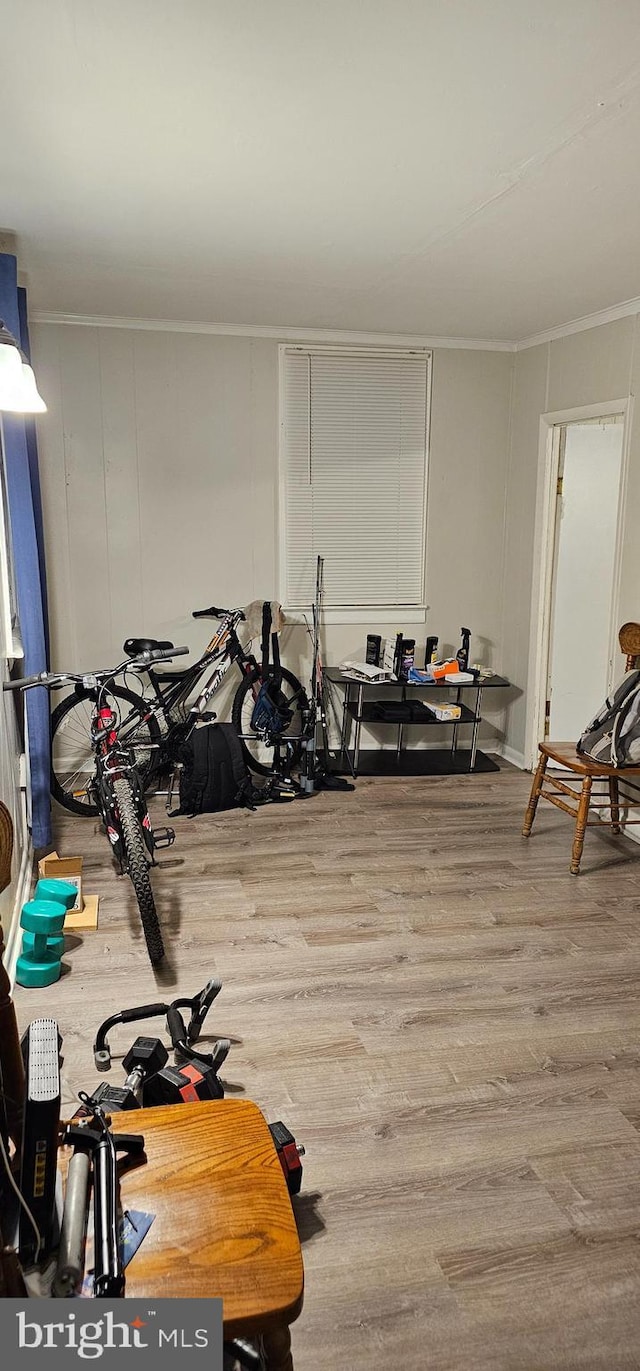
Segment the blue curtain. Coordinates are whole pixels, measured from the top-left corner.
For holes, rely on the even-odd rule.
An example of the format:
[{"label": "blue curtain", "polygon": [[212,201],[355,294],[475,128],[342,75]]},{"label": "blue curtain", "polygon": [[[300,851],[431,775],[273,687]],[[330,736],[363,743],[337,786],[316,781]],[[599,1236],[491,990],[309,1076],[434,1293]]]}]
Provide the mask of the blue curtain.
[{"label": "blue curtain", "polygon": [[[24,421],[32,496],[42,599],[44,632],[47,670],[50,665],[50,645],[43,517],[35,420],[27,416]],[[25,289],[18,287],[18,305],[20,328],[19,340],[23,351],[30,360],[31,354],[27,313],[27,294]]]},{"label": "blue curtain", "polygon": [[[34,422],[17,415],[3,414],[4,451],[19,623],[24,651],[23,674],[29,675],[48,669],[48,637],[40,491]],[[35,849],[51,843],[51,819],[49,785],[50,757],[50,719],[48,691],[38,689],[25,695],[32,796],[32,839]],[[16,257],[0,253],[0,315],[15,338],[28,346],[26,331],[26,301],[23,292],[18,290]]]}]

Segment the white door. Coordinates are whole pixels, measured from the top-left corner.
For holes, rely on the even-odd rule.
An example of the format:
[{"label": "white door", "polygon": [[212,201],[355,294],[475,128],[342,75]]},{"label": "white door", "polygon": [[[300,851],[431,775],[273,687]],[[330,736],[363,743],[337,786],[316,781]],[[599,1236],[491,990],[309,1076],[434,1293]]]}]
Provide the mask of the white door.
[{"label": "white door", "polygon": [[610,690],[614,680],[622,674],[624,663],[615,651],[617,626],[612,624],[623,435],[622,416],[565,424],[560,431],[560,461],[551,606],[548,685],[545,736],[555,741],[576,741]]}]

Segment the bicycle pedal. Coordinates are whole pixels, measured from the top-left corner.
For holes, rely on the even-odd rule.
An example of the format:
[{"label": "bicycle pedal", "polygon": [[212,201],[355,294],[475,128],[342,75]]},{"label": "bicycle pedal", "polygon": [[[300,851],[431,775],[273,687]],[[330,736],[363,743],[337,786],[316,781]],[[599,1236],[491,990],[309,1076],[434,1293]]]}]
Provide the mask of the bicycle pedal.
[{"label": "bicycle pedal", "polygon": [[154,848],[160,848],[169,847],[175,842],[175,832],[171,827],[153,829],[153,838]]}]

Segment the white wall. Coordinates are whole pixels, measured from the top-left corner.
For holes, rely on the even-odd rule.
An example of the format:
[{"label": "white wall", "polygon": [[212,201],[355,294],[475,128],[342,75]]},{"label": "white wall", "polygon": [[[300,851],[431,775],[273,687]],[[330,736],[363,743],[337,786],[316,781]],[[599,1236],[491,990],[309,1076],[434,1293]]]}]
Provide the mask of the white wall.
[{"label": "white wall", "polygon": [[[54,665],[74,669],[118,660],[125,635],[143,633],[187,642],[198,653],[208,639],[207,625],[192,622],[189,610],[214,602],[230,605],[277,596],[278,341],[162,331],[41,324],[31,328],[32,343],[39,384],[49,407],[38,432],[45,523]],[[434,354],[429,489],[426,624],[401,625],[422,647],[427,633],[437,633],[443,643],[457,647],[462,623],[473,628],[472,655],[502,670],[504,497],[513,355],[472,350],[439,350]],[[398,625],[363,620],[361,625],[330,626],[327,631],[326,659],[337,664],[345,656],[363,656],[366,632],[395,633]],[[284,640],[284,658],[296,670],[307,653],[305,629],[292,627]]]},{"label": "white wall", "polygon": [[[529,661],[532,584],[535,552],[534,545],[540,418],[542,414],[596,404],[633,395],[640,380],[640,349],[637,344],[640,323],[637,314],[516,353],[507,496],[503,654],[505,672],[526,689]],[[631,417],[626,514],[623,531],[619,621],[640,620],[640,543],[636,535],[640,510],[640,430],[637,416]],[[526,698],[524,692],[510,712],[507,727],[507,742],[516,755],[525,756]]]},{"label": "white wall", "polygon": [[[0,918],[7,947],[6,964],[10,970],[17,951],[18,928],[16,919],[18,907],[26,897],[31,873],[31,848],[26,822],[25,793],[20,786],[20,760],[22,748],[17,721],[15,697],[0,688],[0,798],[10,811],[14,828],[14,839],[11,883],[0,895]],[[9,675],[8,655],[12,646],[6,641],[5,616],[0,612],[0,685]],[[0,537],[4,536],[0,517]]]},{"label": "white wall", "polygon": [[46,533],[54,664],[72,669],[118,659],[125,636],[146,633],[200,644],[206,640],[206,626],[194,625],[189,612],[213,602],[241,604],[262,592],[271,595],[275,582],[275,511],[277,352],[259,341],[127,330],[39,326],[31,331],[39,381],[50,408],[38,431]]}]

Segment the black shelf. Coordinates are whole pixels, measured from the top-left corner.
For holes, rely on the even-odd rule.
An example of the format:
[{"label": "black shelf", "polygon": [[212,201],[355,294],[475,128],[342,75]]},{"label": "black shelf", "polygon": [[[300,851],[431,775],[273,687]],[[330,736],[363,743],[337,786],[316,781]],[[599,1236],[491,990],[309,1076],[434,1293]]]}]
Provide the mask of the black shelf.
[{"label": "black shelf", "polygon": [[[458,749],[454,755],[450,749],[406,749],[401,751],[399,759],[395,748],[375,749],[361,749],[359,755],[358,776],[402,776],[457,775],[498,772],[499,764],[494,758],[478,750],[476,754],[474,770],[470,770],[471,751]],[[352,774],[353,748],[347,753],[338,754],[333,770],[338,774],[349,776]]]},{"label": "black shelf", "polygon": [[[326,678],[344,690],[343,718],[340,759],[340,770],[345,774],[420,776],[453,774],[457,775],[499,771],[499,762],[478,750],[478,734],[482,716],[481,704],[484,690],[509,688],[510,682],[499,675],[458,683],[442,681],[412,683],[363,681],[344,675],[339,669],[330,668],[325,671]],[[416,726],[445,728],[451,737],[451,747],[402,748],[404,727]],[[376,725],[394,725],[397,730],[397,748],[360,748],[362,724],[370,728]],[[460,707],[460,716],[454,719],[442,720],[434,716],[423,701],[417,700],[415,692],[441,700],[444,692],[446,702],[456,702]],[[465,746],[458,748],[459,728],[471,725],[471,735],[463,735]],[[471,691],[474,708],[461,704],[464,691]],[[354,745],[350,746],[351,725],[355,725]]]},{"label": "black shelf", "polygon": [[459,683],[442,681],[426,682],[378,681],[368,681],[346,676],[336,668],[326,668],[324,673],[329,681],[339,685],[349,685],[353,688],[362,685],[369,689],[384,690],[401,688],[405,690],[435,691],[442,690],[450,691],[459,689],[468,690],[481,690],[497,688],[503,688],[511,684],[507,679],[497,675],[477,680]]},{"label": "black shelf", "polygon": [[[456,725],[475,723],[478,716],[466,706],[460,705],[461,713],[459,718],[447,720],[438,719],[427,707],[420,708],[420,702],[386,701],[364,701],[360,715],[354,702],[347,704],[347,711],[353,720],[360,718],[363,723],[430,726],[437,725],[450,728]],[[396,718],[382,717],[378,711],[379,704],[387,708],[398,705]],[[405,702],[407,706],[406,712],[401,711]]]}]

